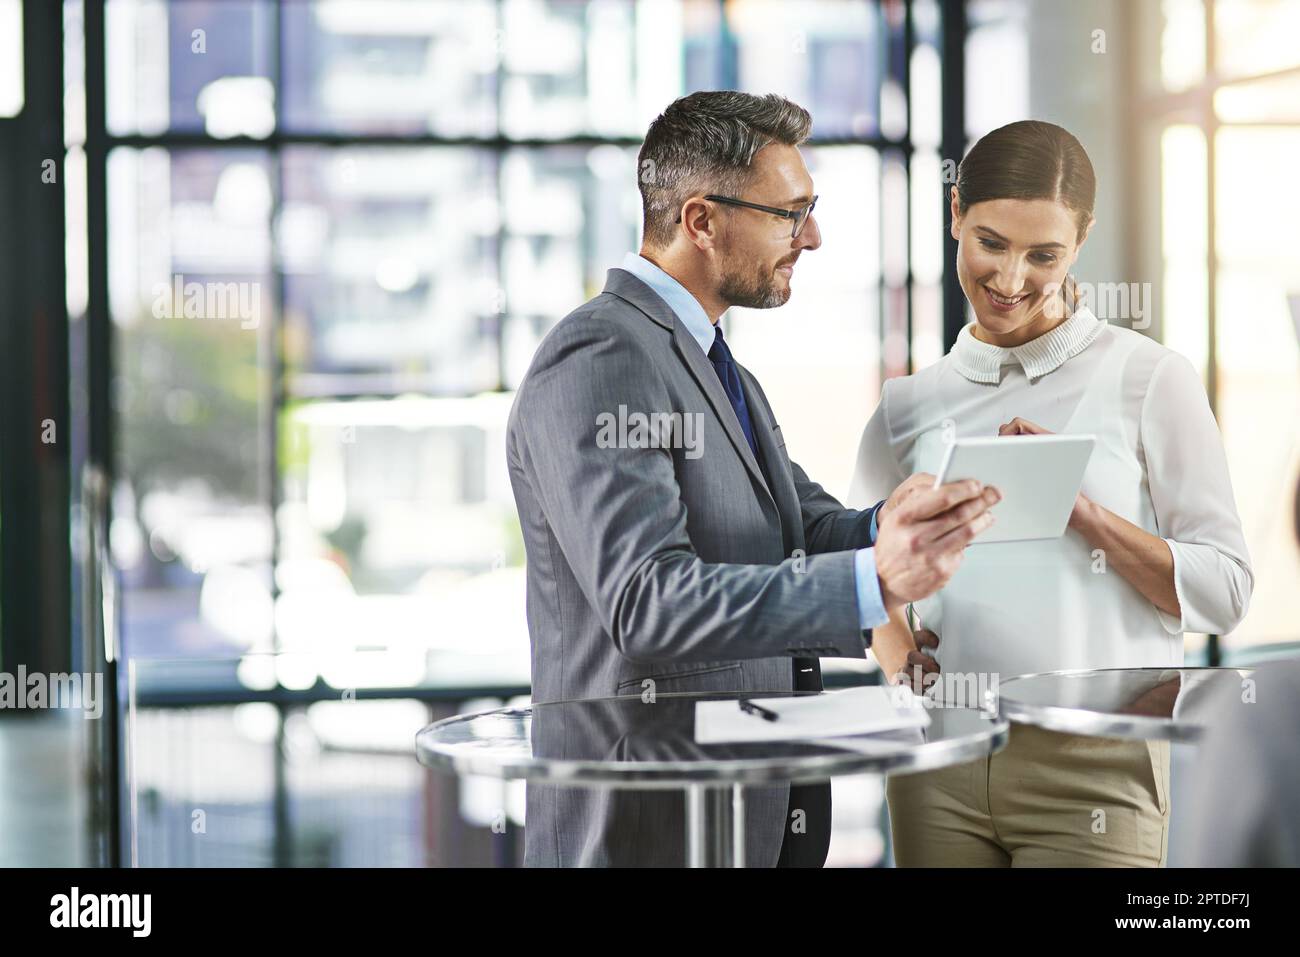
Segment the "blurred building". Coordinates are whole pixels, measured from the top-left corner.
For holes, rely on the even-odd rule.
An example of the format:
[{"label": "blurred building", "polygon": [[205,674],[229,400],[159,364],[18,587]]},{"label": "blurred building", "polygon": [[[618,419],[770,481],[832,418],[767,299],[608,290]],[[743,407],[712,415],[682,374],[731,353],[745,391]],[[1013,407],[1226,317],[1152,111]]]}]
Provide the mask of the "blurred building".
[{"label": "blurred building", "polygon": [[[0,210],[7,223],[2,286],[20,290],[3,320],[9,401],[4,432],[0,661],[110,662],[117,710],[103,732],[63,731],[103,773],[88,856],[144,864],[510,862],[519,849],[486,829],[501,807],[520,819],[519,795],[432,777],[410,760],[410,736],[433,716],[528,694],[521,543],[504,465],[504,425],[513,390],[546,330],[603,286],[605,270],[638,245],[637,145],[646,125],[675,96],[714,87],[786,94],[812,111],[815,135],[806,149],[824,240],[786,308],[728,315],[727,339],[763,381],[799,462],[834,494],[846,493],[857,441],[885,380],[938,360],[964,320],[947,231],[945,190],[964,149],[987,130],[1026,116],[1064,124],[1087,146],[1099,175],[1098,222],[1076,272],[1108,295],[1093,310],[1183,351],[1202,371],[1221,425],[1258,581],[1250,615],[1234,636],[1188,636],[1189,660],[1248,660],[1300,639],[1300,553],[1285,520],[1300,469],[1300,248],[1291,232],[1300,199],[1286,184],[1300,162],[1299,0],[339,0],[0,0]],[[886,857],[875,819],[865,812],[838,824],[834,861],[871,864]],[[199,804],[226,828],[210,842],[179,840]],[[33,447],[33,422],[57,421],[61,439]],[[880,799],[870,782],[851,782],[867,808]],[[59,176],[39,182],[47,158]]]}]

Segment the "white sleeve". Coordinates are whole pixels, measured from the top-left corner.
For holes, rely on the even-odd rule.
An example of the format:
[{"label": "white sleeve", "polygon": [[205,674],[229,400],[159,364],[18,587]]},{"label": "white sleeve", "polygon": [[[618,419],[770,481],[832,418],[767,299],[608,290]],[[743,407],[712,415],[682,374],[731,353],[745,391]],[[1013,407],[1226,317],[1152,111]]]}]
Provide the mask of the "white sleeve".
[{"label": "white sleeve", "polygon": [[846,505],[851,508],[864,509],[869,508],[888,496],[903,480],[892,446],[889,424],[888,399],[891,383],[887,379],[882,389],[880,402],[868,422],[861,438],[854,472]]},{"label": "white sleeve", "polygon": [[1225,635],[1238,626],[1246,614],[1255,581],[1232,489],[1224,448],[1200,378],[1187,358],[1172,352],[1157,363],[1143,403],[1139,426],[1147,477],[1159,535],[1167,542],[1173,555],[1175,587],[1182,619],[1159,612],[1161,622],[1172,635],[1190,631]]}]

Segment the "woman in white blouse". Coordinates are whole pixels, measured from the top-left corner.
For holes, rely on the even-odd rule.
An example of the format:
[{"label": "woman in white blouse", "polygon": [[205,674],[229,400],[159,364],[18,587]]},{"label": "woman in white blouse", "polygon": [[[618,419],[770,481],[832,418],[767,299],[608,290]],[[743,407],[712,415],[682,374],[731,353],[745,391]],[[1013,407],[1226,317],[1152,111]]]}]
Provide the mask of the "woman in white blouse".
[{"label": "woman in white blouse", "polygon": [[[1071,133],[1051,124],[1025,120],[987,134],[964,157],[950,201],[960,283],[975,315],[944,359],[915,374],[889,380],[863,436],[850,501],[861,505],[888,497],[879,521],[920,482],[932,481],[945,445],[952,438],[1033,433],[1090,433],[1098,437],[1066,533],[1057,540],[974,545],[945,589],[915,606],[922,627],[914,633],[900,611],[873,635],[873,650],[883,669],[920,688],[944,672],[1000,680],[1019,674],[1057,670],[1182,665],[1184,631],[1225,634],[1241,623],[1254,583],[1220,438],[1199,377],[1186,359],[1137,332],[1109,325],[1075,302],[1071,268],[1093,224],[1094,175],[1086,153]],[[899,865],[1162,865],[1166,857],[1168,814],[1168,745],[1070,736],[1016,725],[1004,752],[970,766],[891,779],[887,790]]]}]

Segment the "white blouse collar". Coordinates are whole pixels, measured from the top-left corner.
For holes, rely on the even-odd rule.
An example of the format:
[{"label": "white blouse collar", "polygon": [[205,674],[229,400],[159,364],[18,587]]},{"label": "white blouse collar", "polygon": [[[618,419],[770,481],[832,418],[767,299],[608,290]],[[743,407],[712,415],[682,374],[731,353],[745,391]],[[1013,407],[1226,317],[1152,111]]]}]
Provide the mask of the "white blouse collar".
[{"label": "white blouse collar", "polygon": [[974,322],[962,329],[950,354],[955,369],[972,382],[994,384],[1000,383],[1002,365],[1010,357],[1020,364],[1029,380],[1051,372],[1082,351],[1095,339],[1105,325],[1085,307],[1081,307],[1067,320],[1046,333],[1018,347],[1002,347],[980,341],[972,333]]}]

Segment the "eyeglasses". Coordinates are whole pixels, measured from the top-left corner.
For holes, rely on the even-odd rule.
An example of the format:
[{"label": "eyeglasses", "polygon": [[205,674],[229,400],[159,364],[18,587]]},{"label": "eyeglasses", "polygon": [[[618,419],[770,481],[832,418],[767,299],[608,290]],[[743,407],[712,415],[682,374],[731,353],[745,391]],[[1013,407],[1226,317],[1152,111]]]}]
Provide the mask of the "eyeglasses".
[{"label": "eyeglasses", "polygon": [[[791,210],[759,204],[732,197],[717,195],[705,195],[704,199],[730,205],[754,209],[789,219],[793,221],[791,238],[797,238],[811,215],[817,202],[818,196],[814,195],[812,202],[806,206],[795,210]],[[675,222],[682,221],[679,214]]]}]

